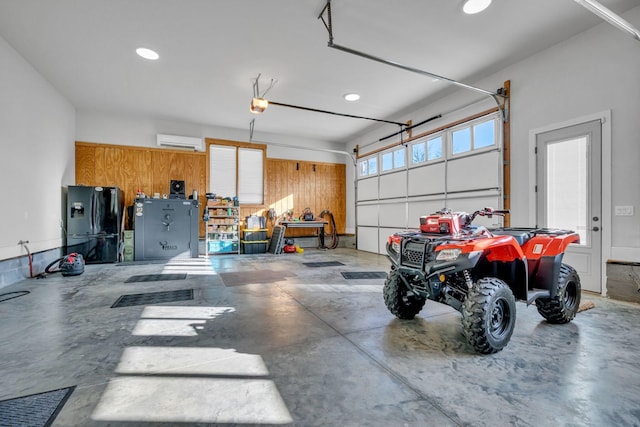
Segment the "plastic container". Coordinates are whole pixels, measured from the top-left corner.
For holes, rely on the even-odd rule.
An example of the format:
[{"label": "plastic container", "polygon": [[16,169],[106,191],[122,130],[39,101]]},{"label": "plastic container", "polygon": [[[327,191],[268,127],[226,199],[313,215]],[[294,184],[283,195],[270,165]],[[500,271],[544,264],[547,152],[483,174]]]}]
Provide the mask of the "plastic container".
[{"label": "plastic container", "polygon": [[246,241],[266,241],[267,239],[267,230],[265,229],[247,229],[243,230],[243,240]]},{"label": "plastic container", "polygon": [[245,241],[241,241],[242,247],[242,253],[247,254],[262,254],[266,253],[268,241]]},{"label": "plastic container", "polygon": [[266,217],[254,215],[250,216],[245,217],[245,227],[248,229],[262,229],[266,228]]},{"label": "plastic container", "polygon": [[238,252],[238,243],[228,240],[210,240],[208,243],[208,253],[229,253]]}]

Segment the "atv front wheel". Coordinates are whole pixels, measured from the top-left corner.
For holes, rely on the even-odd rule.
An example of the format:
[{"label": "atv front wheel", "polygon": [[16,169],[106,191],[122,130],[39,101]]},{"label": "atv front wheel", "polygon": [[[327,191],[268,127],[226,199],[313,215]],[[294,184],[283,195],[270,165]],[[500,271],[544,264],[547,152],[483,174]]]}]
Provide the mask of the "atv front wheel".
[{"label": "atv front wheel", "polygon": [[383,290],[384,300],[389,311],[397,317],[401,319],[413,319],[418,312],[422,309],[426,301],[426,298],[410,293],[400,277],[399,273],[396,269],[392,269],[385,282]]},{"label": "atv front wheel", "polygon": [[502,280],[495,278],[482,278],[470,289],[462,307],[462,319],[463,333],[475,350],[483,354],[491,354],[500,351],[507,345],[514,330],[516,314],[515,298],[509,286]]},{"label": "atv front wheel", "polygon": [[570,322],[575,316],[579,308],[581,296],[581,288],[580,279],[575,269],[566,264],[562,264],[560,269],[557,286],[556,295],[550,298],[540,298],[536,299],[535,304],[538,311],[549,323],[556,324],[561,324]]}]

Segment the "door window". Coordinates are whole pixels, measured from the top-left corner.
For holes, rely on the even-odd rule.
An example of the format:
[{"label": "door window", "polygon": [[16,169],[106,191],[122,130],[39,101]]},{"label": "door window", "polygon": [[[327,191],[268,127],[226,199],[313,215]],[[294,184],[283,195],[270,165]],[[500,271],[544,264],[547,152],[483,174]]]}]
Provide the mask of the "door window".
[{"label": "door window", "polygon": [[546,213],[547,222],[549,227],[573,230],[580,234],[580,245],[589,246],[590,233],[586,232],[589,221],[587,216],[589,212],[588,206],[589,198],[587,185],[588,169],[588,142],[586,137],[572,139],[550,143],[546,145],[547,170]]}]

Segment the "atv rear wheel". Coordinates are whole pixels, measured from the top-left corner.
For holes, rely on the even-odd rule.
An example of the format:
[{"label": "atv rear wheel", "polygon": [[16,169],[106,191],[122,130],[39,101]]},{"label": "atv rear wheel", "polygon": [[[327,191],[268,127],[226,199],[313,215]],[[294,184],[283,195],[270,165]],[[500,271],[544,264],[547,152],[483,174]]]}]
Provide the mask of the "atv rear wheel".
[{"label": "atv rear wheel", "polygon": [[581,288],[580,279],[575,269],[568,265],[562,264],[560,269],[557,286],[556,295],[550,298],[540,298],[536,299],[535,304],[538,311],[549,323],[556,324],[561,324],[570,322],[575,316],[579,308],[581,296]]},{"label": "atv rear wheel", "polygon": [[462,306],[462,319],[463,333],[469,342],[477,352],[484,354],[496,353],[504,348],[508,343],[514,330],[516,314],[515,298],[509,286],[502,280],[492,277],[479,279],[469,291],[467,296]]},{"label": "atv rear wheel", "polygon": [[400,277],[399,273],[396,269],[392,269],[385,281],[383,292],[385,304],[390,312],[400,319],[413,319],[418,312],[422,309],[426,301],[426,298],[410,293]]}]

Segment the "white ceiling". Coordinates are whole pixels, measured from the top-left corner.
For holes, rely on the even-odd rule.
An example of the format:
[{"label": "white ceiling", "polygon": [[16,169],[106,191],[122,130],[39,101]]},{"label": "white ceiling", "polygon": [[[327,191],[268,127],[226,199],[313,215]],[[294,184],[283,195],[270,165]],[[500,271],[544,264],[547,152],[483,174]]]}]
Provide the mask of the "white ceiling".
[{"label": "white ceiling", "polygon": [[[0,0],[0,34],[79,110],[131,115],[248,130],[251,118],[256,118],[255,130],[336,142],[342,142],[371,126],[371,122],[274,106],[258,117],[249,112],[253,80],[261,72],[260,90],[266,89],[272,77],[278,81],[265,97],[273,101],[356,115],[393,120],[397,113],[450,87],[442,82],[328,48],[328,33],[318,16],[326,0]],[[489,9],[477,15],[465,15],[461,10],[462,0],[332,0],[334,43],[470,84],[481,78],[603,22],[572,0],[495,0]],[[600,0],[606,6],[620,14],[640,4],[640,0]],[[136,47],[149,47],[161,54],[158,61],[145,61],[135,54]],[[356,103],[347,103],[341,95],[354,91],[363,97]]]}]

